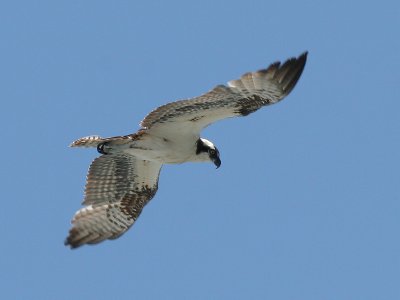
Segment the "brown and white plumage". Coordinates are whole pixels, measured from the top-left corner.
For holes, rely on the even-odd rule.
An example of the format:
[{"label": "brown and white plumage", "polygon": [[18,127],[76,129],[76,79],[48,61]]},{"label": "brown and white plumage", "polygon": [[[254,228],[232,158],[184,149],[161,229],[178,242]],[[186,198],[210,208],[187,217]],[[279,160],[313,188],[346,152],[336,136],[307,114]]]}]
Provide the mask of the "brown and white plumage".
[{"label": "brown and white plumage", "polygon": [[158,163],[141,160],[137,160],[134,156],[127,154],[111,154],[100,156],[93,161],[89,169],[85,191],[85,196],[83,204],[87,206],[79,210],[75,215],[72,221],[73,226],[66,241],[67,244],[74,248],[86,243],[91,244],[96,243],[105,239],[115,239],[125,232],[134,222],[140,214],[143,208],[157,192],[159,173],[162,165]]},{"label": "brown and white plumage", "polygon": [[227,86],[219,85],[207,93],[195,98],[168,103],[155,109],[145,117],[141,123],[141,129],[136,133],[130,135],[107,138],[92,136],[82,138],[72,143],[71,147],[96,147],[102,155],[94,160],[89,169],[85,192],[84,207],[77,212],[72,221],[72,227],[65,243],[73,248],[86,244],[94,244],[107,239],[115,239],[128,230],[139,216],[143,208],[157,192],[159,172],[163,164],[173,164],[191,161],[195,162],[212,161],[218,168],[221,163],[218,150],[213,143],[200,137],[201,130],[216,121],[237,116],[245,116],[267,105],[273,104],[281,100],[291,92],[301,75],[307,59],[307,52],[296,58],[292,58],[281,64],[277,62],[272,64],[266,69],[251,73],[247,73],[237,80],[230,81]]},{"label": "brown and white plumage", "polygon": [[307,56],[307,52],[301,55],[297,58],[292,58],[288,60],[283,64],[279,62],[273,63],[266,69],[242,75],[240,79],[228,82],[228,86],[223,85],[219,85],[210,91],[200,96],[187,100],[183,100],[169,103],[159,107],[154,110],[143,119],[140,125],[144,128],[154,132],[160,132],[163,134],[173,133],[175,129],[180,131],[180,135],[186,134],[192,135],[195,131],[198,135],[203,128],[217,121],[227,118],[238,116],[245,116],[256,111],[264,106],[276,103],[282,99],[290,93],[296,84],[304,68]]}]

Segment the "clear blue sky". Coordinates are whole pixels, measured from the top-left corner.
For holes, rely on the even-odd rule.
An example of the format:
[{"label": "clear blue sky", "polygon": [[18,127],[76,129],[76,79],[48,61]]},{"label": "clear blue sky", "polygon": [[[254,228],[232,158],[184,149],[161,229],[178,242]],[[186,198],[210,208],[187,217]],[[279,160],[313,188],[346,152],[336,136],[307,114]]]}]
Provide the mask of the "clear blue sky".
[{"label": "clear blue sky", "polygon": [[[0,113],[2,166],[0,172],[2,186],[1,211],[0,299],[275,299],[333,300],[342,299],[400,299],[400,84],[400,6],[398,1],[172,1],[10,1],[0,6],[0,87],[1,107]],[[237,118],[218,123],[203,132],[203,136],[215,142],[221,152],[222,166],[218,171],[211,164],[191,164],[164,167],[161,175],[159,192],[145,209],[135,226],[120,239],[72,251],[63,245],[73,214],[80,208],[87,168],[97,153],[92,150],[67,148],[69,143],[79,137],[92,134],[105,136],[127,134],[137,130],[139,121],[152,109],[168,101],[196,96],[245,72],[260,69],[275,61],[298,55],[309,50],[309,58],[302,77],[291,95],[281,103],[264,109],[246,118]]]}]

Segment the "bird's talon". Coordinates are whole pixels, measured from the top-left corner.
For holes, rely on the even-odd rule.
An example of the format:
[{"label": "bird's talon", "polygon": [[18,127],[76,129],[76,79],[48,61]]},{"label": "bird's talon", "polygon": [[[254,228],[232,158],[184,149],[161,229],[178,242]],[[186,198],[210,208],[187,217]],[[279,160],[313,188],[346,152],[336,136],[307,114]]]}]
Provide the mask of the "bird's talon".
[{"label": "bird's talon", "polygon": [[103,143],[99,143],[97,146],[97,151],[101,154],[107,154],[107,152],[105,152],[104,146],[105,146],[109,143],[107,142],[101,142]]}]

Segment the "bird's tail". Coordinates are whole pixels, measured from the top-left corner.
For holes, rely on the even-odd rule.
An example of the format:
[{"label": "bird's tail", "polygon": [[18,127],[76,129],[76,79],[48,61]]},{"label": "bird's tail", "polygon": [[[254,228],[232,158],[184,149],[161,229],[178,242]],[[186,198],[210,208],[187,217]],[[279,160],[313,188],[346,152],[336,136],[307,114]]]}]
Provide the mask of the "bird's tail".
[{"label": "bird's tail", "polygon": [[92,147],[96,147],[102,142],[106,140],[106,139],[99,136],[85,136],[87,137],[83,137],[75,141],[70,144],[70,147],[87,147],[85,148]]},{"label": "bird's tail", "polygon": [[83,147],[87,148],[92,147],[97,147],[102,143],[106,142],[111,143],[115,145],[121,145],[126,144],[139,139],[145,131],[140,131],[137,133],[131,134],[123,136],[116,136],[105,138],[99,137],[101,136],[96,136],[96,135],[83,137],[75,141],[70,144],[70,147]]}]

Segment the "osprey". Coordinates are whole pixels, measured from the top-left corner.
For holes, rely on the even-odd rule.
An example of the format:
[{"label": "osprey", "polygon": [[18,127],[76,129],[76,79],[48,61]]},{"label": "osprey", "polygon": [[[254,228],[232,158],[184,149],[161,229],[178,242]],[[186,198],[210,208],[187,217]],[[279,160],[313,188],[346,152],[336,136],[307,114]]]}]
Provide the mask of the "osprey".
[{"label": "osprey", "polygon": [[87,244],[95,244],[107,239],[116,239],[128,230],[135,222],[144,207],[156,195],[160,171],[163,164],[177,164],[187,162],[213,162],[217,168],[221,165],[220,155],[216,146],[210,141],[200,137],[201,130],[214,122],[227,118],[248,115],[267,105],[277,103],[291,92],[301,75],[307,59],[307,51],[296,58],[290,58],[285,63],[275,62],[265,69],[243,75],[240,79],[231,81],[226,85],[219,85],[207,93],[195,98],[168,103],[153,110],[142,120],[139,131],[129,135],[104,138],[97,136],[84,137],[73,142],[70,147],[95,147],[101,155],[92,162],[88,171],[83,208],[77,211],[72,220],[72,226],[64,244],[74,248]]}]

